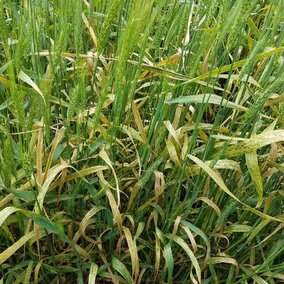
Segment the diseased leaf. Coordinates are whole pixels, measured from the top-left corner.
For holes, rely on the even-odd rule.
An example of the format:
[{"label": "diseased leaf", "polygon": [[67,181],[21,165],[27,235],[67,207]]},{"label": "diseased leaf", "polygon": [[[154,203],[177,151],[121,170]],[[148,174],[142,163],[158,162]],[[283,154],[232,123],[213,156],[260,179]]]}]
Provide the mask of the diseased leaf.
[{"label": "diseased leaf", "polygon": [[99,154],[99,155],[107,164],[111,169],[113,173],[115,179],[116,185],[117,201],[118,207],[120,207],[120,192],[118,180],[115,170],[110,159],[108,155],[104,149],[102,149]]},{"label": "diseased leaf", "polygon": [[112,259],[112,267],[122,275],[127,282],[129,284],[133,284],[135,283],[126,267],[121,261],[114,257]]},{"label": "diseased leaf", "polygon": [[[197,80],[202,80],[206,79],[210,77],[216,76],[219,74],[227,72],[243,66],[245,65],[245,64],[249,59],[249,57],[246,58],[225,66],[211,70],[208,72],[192,79],[190,79],[183,83],[176,85],[175,88],[179,87],[181,85],[193,83],[199,81]],[[255,61],[258,61],[265,58],[270,57],[276,54],[282,54],[284,50],[284,46],[281,46],[281,47],[270,50],[256,55],[255,57]]]},{"label": "diseased leaf", "polygon": [[123,231],[125,235],[129,249],[130,254],[131,258],[132,266],[132,275],[134,275],[134,276],[135,281],[138,277],[139,273],[139,261],[138,252],[135,240],[133,240],[131,233],[129,229],[125,227],[123,227]]},{"label": "diseased leaf", "polygon": [[91,261],[91,265],[88,279],[88,284],[92,284],[96,283],[96,278],[98,270],[98,265],[92,262]]},{"label": "diseased leaf", "polygon": [[235,109],[242,111],[247,111],[248,109],[238,104],[227,100],[219,96],[212,94],[198,94],[200,95],[184,96],[178,97],[167,101],[168,104],[179,103],[177,104],[186,103],[192,104],[194,103],[213,104],[214,104],[230,108]]},{"label": "diseased leaf", "polygon": [[228,189],[220,175],[217,175],[216,172],[198,158],[192,155],[188,155],[188,157],[202,168],[219,186],[221,189],[235,200],[245,206],[246,210],[250,211],[257,215],[262,217],[263,218],[272,220],[280,222],[282,222],[283,221],[279,219],[268,215],[261,212],[251,207],[244,203],[240,200]]},{"label": "diseased leaf", "polygon": [[164,247],[163,254],[163,255],[165,259],[167,267],[168,280],[167,282],[168,284],[172,283],[173,272],[174,268],[174,260],[170,243],[169,243]]},{"label": "diseased leaf", "polygon": [[0,228],[2,225],[9,216],[15,212],[19,211],[23,210],[22,209],[14,207],[7,207],[3,209],[0,213]]},{"label": "diseased leaf", "polygon": [[0,254],[0,265],[2,264],[9,258],[21,247],[29,240],[37,235],[37,231],[35,230],[33,231],[32,231],[22,237],[16,242],[10,246],[4,251],[1,253]]},{"label": "diseased leaf", "polygon": [[173,239],[173,240],[183,248],[188,255],[190,259],[192,264],[195,269],[198,281],[198,283],[201,283],[201,270],[198,262],[194,254],[187,244],[186,243],[182,238],[178,236],[174,236]]},{"label": "diseased leaf", "polygon": [[30,261],[28,266],[26,270],[24,279],[23,284],[29,284],[30,282],[30,280],[32,273],[34,262],[32,261]]},{"label": "diseased leaf", "polygon": [[277,142],[284,141],[284,130],[275,130],[271,131],[266,131],[258,135],[255,135],[251,138],[241,142],[235,144],[231,146],[226,149],[225,154],[228,157],[236,157],[252,151]]},{"label": "diseased leaf", "polygon": [[194,225],[189,222],[185,220],[182,220],[181,223],[182,224],[187,227],[192,231],[201,237],[207,246],[209,246],[209,241],[207,236],[206,236],[204,232]]},{"label": "diseased leaf", "polygon": [[18,75],[18,78],[22,80],[24,82],[31,86],[41,97],[42,98],[45,105],[46,105],[46,101],[43,94],[39,88],[33,80],[25,73],[21,70]]},{"label": "diseased leaf", "polygon": [[45,181],[41,188],[40,187],[39,193],[37,197],[37,201],[35,203],[35,213],[38,214],[42,208],[43,206],[45,196],[51,184],[57,175],[63,170],[71,166],[64,164],[62,165],[57,165],[50,169]]},{"label": "diseased leaf", "polygon": [[246,233],[251,231],[252,227],[248,225],[242,225],[235,224],[231,225],[225,228],[224,232],[227,233],[231,234],[232,233]]},{"label": "diseased leaf", "polygon": [[245,155],[246,159],[246,163],[251,177],[254,185],[256,189],[258,196],[258,201],[256,207],[260,207],[262,205],[263,199],[263,187],[262,178],[257,158],[257,154],[256,150],[251,151],[253,152],[247,153]]},{"label": "diseased leaf", "polygon": [[212,264],[216,264],[223,263],[231,264],[237,267],[238,267],[238,263],[237,263],[236,259],[229,257],[211,257],[210,260]]}]

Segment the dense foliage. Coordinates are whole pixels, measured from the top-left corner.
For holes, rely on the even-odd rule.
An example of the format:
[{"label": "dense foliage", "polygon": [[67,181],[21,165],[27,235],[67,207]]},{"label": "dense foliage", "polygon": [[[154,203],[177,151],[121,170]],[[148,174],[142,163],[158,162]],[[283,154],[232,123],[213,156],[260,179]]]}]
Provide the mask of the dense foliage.
[{"label": "dense foliage", "polygon": [[191,283],[284,283],[284,216],[283,212],[284,194],[284,31],[284,0],[21,0],[0,0],[0,283]]}]

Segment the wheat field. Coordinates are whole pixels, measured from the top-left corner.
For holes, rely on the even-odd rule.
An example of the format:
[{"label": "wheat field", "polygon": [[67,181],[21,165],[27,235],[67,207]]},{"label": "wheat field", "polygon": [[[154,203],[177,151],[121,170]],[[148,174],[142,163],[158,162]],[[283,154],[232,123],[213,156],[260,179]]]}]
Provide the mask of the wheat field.
[{"label": "wheat field", "polygon": [[142,283],[245,284],[249,283],[268,284],[284,283],[284,0],[16,0],[0,0],[0,284],[77,283]]}]

